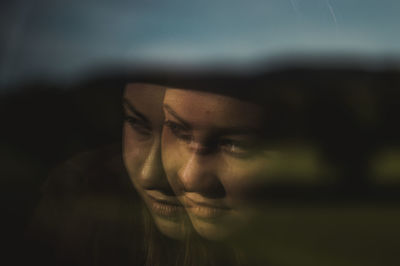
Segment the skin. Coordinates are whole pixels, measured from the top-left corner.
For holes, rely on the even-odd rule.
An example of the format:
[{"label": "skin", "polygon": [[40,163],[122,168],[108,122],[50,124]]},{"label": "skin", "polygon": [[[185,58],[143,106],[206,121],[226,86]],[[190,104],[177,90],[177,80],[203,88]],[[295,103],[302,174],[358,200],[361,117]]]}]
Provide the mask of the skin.
[{"label": "skin", "polygon": [[184,206],[195,230],[202,236],[211,240],[218,240],[228,238],[251,219],[253,212],[250,201],[251,196],[260,185],[268,170],[273,154],[261,146],[261,139],[265,116],[265,112],[260,106],[225,96],[203,92],[169,88],[166,92],[164,102],[165,125],[162,136],[162,156],[164,168],[169,182],[180,201]]},{"label": "skin", "polygon": [[142,84],[134,83],[126,86],[123,98],[123,104],[125,115],[125,120],[123,128],[123,159],[129,176],[134,186],[142,198],[153,218],[158,229],[166,236],[176,239],[182,239],[185,233],[185,217],[186,215],[184,209],[175,196],[168,183],[161,162],[161,145],[160,141],[164,117],[162,109],[162,105],[165,89],[159,86],[147,84]]}]

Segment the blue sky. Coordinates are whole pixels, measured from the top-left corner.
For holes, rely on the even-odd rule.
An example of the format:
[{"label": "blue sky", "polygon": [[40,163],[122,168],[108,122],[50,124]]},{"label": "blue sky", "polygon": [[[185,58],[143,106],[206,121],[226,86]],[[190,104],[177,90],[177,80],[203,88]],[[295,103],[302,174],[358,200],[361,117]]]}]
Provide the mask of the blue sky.
[{"label": "blue sky", "polygon": [[1,4],[0,35],[1,39],[0,54],[0,84],[5,85],[36,78],[73,79],[95,69],[114,64],[126,64],[135,69],[148,65],[179,66],[191,67],[220,65],[225,66],[238,66],[249,65],[262,59],[266,62],[286,57],[301,56],[305,58],[342,55],[376,59],[383,61],[395,58],[400,54],[400,0],[259,0],[255,1],[233,0],[204,0],[200,1],[166,0],[117,0],[111,1],[79,0],[40,0],[34,1],[16,0]]}]

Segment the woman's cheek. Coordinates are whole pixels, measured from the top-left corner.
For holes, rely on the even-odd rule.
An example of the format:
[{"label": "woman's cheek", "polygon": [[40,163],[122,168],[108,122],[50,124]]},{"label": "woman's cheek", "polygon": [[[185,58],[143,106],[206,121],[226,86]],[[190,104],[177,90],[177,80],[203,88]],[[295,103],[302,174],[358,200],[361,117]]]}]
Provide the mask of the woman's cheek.
[{"label": "woman's cheek", "polygon": [[140,170],[144,162],[147,155],[146,146],[149,146],[144,142],[139,140],[136,132],[128,126],[125,126],[124,128],[123,157],[126,168],[131,179],[137,177]]},{"label": "woman's cheek", "polygon": [[228,198],[237,203],[242,205],[252,201],[255,196],[262,192],[262,189],[268,181],[268,172],[269,165],[265,158],[254,158],[242,160],[233,159],[229,162],[229,166],[224,168],[226,169],[219,174],[221,182],[225,189]]}]

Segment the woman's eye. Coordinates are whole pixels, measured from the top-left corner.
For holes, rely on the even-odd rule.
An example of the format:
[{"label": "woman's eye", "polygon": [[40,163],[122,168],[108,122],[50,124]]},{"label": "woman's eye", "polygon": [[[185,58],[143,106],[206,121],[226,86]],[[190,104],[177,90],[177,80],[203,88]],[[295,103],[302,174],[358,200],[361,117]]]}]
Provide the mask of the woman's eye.
[{"label": "woman's eye", "polygon": [[221,139],[219,143],[220,149],[228,153],[237,157],[246,157],[250,156],[251,152],[251,145],[245,141],[234,140],[230,139]]},{"label": "woman's eye", "polygon": [[130,116],[125,116],[125,120],[130,126],[130,127],[138,133],[142,135],[151,135],[151,130],[149,126],[144,123],[140,120],[134,117]]},{"label": "woman's eye", "polygon": [[183,126],[177,123],[168,120],[164,122],[164,124],[171,132],[175,137],[186,142],[190,142],[193,140],[193,136],[191,134],[187,134],[187,129]]}]

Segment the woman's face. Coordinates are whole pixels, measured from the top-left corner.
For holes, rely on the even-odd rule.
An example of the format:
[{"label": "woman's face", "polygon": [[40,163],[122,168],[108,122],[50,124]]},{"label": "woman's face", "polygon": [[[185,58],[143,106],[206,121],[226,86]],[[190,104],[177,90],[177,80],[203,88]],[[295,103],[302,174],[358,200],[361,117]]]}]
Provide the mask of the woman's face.
[{"label": "woman's face", "polygon": [[164,234],[173,238],[181,238],[184,233],[184,228],[187,228],[183,224],[185,213],[184,209],[175,196],[168,183],[161,162],[161,150],[160,141],[163,122],[164,118],[162,106],[165,89],[159,86],[146,84],[128,84],[125,89],[123,100],[123,104],[125,115],[125,119],[123,129],[123,160],[130,178],[134,186],[143,199],[149,210],[159,230]]},{"label": "woman's face", "polygon": [[204,92],[175,89],[167,89],[164,100],[165,125],[162,136],[162,157],[165,170],[169,181],[178,198],[184,206],[195,229],[199,234],[208,239],[221,239],[228,236],[250,218],[251,209],[248,200],[268,170],[270,154],[262,148],[260,140],[262,135],[264,120],[263,110],[260,106],[228,97]]}]

